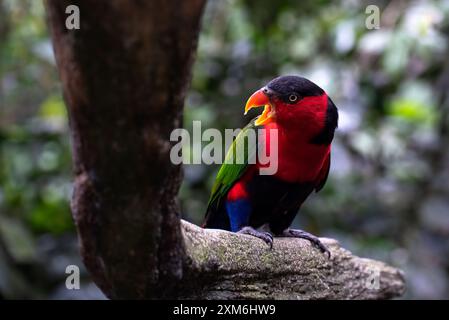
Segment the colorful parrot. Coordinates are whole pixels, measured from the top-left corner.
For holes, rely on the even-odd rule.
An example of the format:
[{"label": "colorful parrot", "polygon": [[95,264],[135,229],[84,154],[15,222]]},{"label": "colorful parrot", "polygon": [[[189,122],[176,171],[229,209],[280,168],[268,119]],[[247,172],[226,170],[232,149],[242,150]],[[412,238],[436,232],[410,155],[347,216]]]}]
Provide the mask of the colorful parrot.
[{"label": "colorful parrot", "polygon": [[[304,231],[290,228],[292,222],[304,201],[314,191],[319,192],[323,187],[329,174],[331,145],[338,122],[338,110],[325,91],[309,80],[298,76],[282,76],[272,80],[264,87],[254,93],[248,100],[245,107],[245,114],[252,108],[264,106],[264,111],[260,116],[254,119],[240,132],[227,154],[226,160],[232,156],[231,150],[240,150],[236,147],[245,142],[245,133],[249,130],[265,129],[265,133],[257,144],[250,144],[245,151],[250,154],[257,154],[257,148],[272,148],[273,144],[277,143],[277,171],[271,175],[260,174],[260,168],[264,166],[258,161],[249,163],[246,156],[244,163],[239,164],[232,161],[225,161],[218,173],[211,192],[203,227],[222,229],[254,236],[263,240],[272,248],[273,236],[305,238],[310,241],[323,252],[330,255],[329,251],[316,236]],[[278,138],[271,142],[269,134],[270,130],[277,130]]]}]

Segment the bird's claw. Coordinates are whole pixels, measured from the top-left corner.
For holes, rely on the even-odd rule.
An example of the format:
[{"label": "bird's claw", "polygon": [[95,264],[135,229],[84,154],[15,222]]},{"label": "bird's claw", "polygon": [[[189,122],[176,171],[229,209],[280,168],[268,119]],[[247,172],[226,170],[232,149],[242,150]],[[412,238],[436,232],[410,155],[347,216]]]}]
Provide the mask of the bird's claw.
[{"label": "bird's claw", "polygon": [[313,244],[320,249],[321,252],[327,255],[328,259],[332,258],[331,257],[331,253],[329,249],[321,242],[319,238],[309,233],[302,230],[294,229],[285,229],[282,235],[286,237],[291,237],[302,238],[308,240]]},{"label": "bird's claw", "polygon": [[273,245],[273,237],[271,233],[263,231],[259,231],[249,226],[245,226],[247,227],[244,227],[236,233],[251,235],[258,238],[262,240],[267,244],[269,245],[270,249],[272,249]]}]

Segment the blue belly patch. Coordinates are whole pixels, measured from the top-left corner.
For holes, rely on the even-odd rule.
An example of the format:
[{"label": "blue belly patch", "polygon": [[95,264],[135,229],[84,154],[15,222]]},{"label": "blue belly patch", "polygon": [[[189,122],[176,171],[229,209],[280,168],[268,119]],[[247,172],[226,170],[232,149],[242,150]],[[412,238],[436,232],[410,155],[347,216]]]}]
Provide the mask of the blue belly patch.
[{"label": "blue belly patch", "polygon": [[249,219],[251,211],[251,205],[249,201],[245,199],[239,199],[241,200],[229,201],[226,202],[226,207],[230,222],[231,231],[236,232],[240,230],[243,226],[248,226],[249,222]]}]

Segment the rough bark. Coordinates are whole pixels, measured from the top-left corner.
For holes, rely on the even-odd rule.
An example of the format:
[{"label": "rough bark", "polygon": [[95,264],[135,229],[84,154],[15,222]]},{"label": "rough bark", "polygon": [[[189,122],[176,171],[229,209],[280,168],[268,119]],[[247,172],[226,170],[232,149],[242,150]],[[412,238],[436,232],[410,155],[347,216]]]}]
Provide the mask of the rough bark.
[{"label": "rough bark", "polygon": [[[400,272],[379,262],[354,257],[330,240],[333,256],[331,262],[306,242],[299,240],[276,239],[274,250],[269,251],[259,239],[220,231],[204,230],[185,222],[181,226],[176,198],[181,178],[181,168],[172,164],[169,157],[171,145],[169,138],[173,129],[181,126],[183,101],[195,50],[204,0],[176,1],[100,0],[47,0],[46,5],[56,58],[70,119],[75,178],[72,211],[79,236],[82,257],[96,284],[111,298],[289,298],[387,298],[399,295],[403,290],[403,280]],[[81,15],[81,30],[67,30],[65,26],[65,8],[70,4],[78,5]],[[380,290],[367,291],[366,278],[372,268],[381,272]]]},{"label": "rough bark", "polygon": [[[179,227],[179,211],[175,201],[180,182],[180,167],[172,164],[169,157],[171,143],[169,139],[171,131],[182,125],[182,108],[196,44],[204,0],[176,1],[99,0],[47,0],[46,5],[56,58],[70,119],[75,177],[72,211],[79,234],[83,259],[94,280],[110,298],[128,298],[161,297],[161,292],[170,295],[171,284],[182,278],[182,245]],[[67,16],[65,10],[68,5],[77,5],[80,10],[80,30],[67,30],[65,23]]]},{"label": "rough bark", "polygon": [[307,241],[302,239],[282,238],[275,238],[272,251],[260,240],[251,236],[232,233],[228,231],[203,229],[182,220],[182,230],[188,256],[191,260],[186,273],[187,282],[183,286],[189,290],[180,295],[186,298],[228,299],[387,299],[403,295],[405,288],[404,276],[401,271],[378,261],[357,257],[341,247],[335,239],[320,238],[331,250],[331,259],[329,259]]}]

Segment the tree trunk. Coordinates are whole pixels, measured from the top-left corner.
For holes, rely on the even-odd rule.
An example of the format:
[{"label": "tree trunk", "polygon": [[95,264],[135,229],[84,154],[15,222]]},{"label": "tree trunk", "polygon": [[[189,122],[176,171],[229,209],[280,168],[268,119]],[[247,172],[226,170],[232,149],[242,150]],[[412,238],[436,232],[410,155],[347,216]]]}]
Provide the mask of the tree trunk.
[{"label": "tree trunk", "polygon": [[[179,1],[89,0],[70,1],[48,0],[46,6],[58,66],[70,119],[75,176],[72,210],[80,238],[83,259],[94,280],[109,298],[138,298],[159,296],[163,292],[170,296],[172,285],[182,278],[182,243],[180,235],[179,211],[175,200],[181,180],[180,166],[173,165],[169,158],[171,143],[169,139],[171,131],[181,125],[184,96],[194,55],[204,0]],[[65,23],[69,15],[65,13],[66,7],[73,4],[78,6],[80,11],[80,30],[67,30]]]},{"label": "tree trunk", "polygon": [[[175,1],[99,0],[46,0],[46,6],[56,57],[70,119],[75,178],[72,210],[80,241],[82,257],[95,282],[109,298],[238,298],[243,297],[278,298],[385,298],[402,294],[404,282],[400,272],[383,264],[354,257],[333,245],[335,257],[328,262],[318,251],[299,240],[275,240],[275,249],[270,251],[257,239],[221,231],[206,231],[185,222],[181,226],[176,198],[181,179],[181,167],[172,164],[169,157],[171,145],[169,138],[172,130],[181,126],[183,103],[197,41],[204,0]],[[380,290],[366,292],[367,265],[378,264],[386,279],[380,282]],[[77,5],[80,10],[80,30],[66,30],[67,5]]]}]

